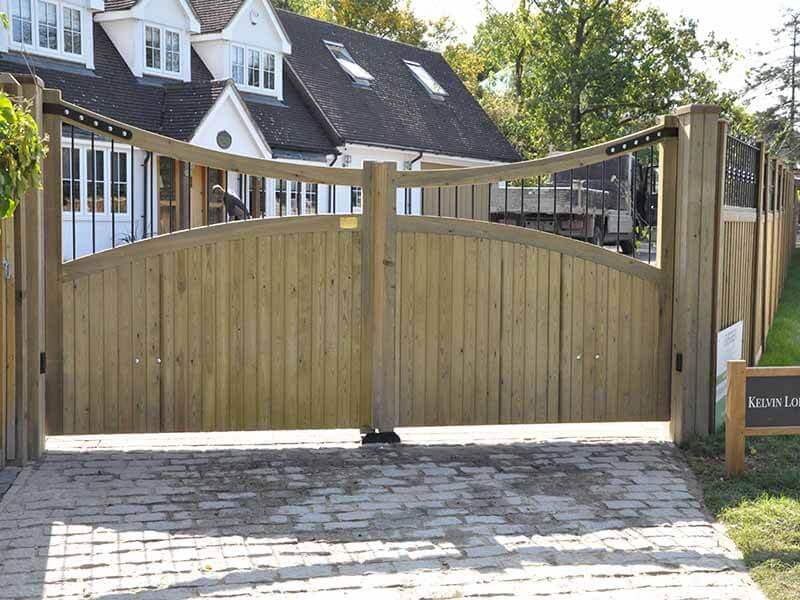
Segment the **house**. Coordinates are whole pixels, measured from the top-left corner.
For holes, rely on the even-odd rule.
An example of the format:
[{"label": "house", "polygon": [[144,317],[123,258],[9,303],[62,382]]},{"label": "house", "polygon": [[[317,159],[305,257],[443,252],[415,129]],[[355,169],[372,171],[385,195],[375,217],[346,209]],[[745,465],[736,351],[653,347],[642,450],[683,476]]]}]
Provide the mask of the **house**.
[{"label": "house", "polygon": [[[141,128],[210,149],[259,158],[356,168],[367,160],[394,161],[400,170],[485,165],[516,161],[520,158],[439,54],[274,8],[267,0],[0,0],[0,10],[10,15],[10,30],[0,32],[0,72],[35,72],[49,87],[61,89],[65,100]],[[360,211],[361,190],[250,177],[246,174],[222,172],[111,143],[109,139],[65,126],[63,138],[64,256],[70,258],[139,238],[223,220],[222,206],[213,202],[209,190],[218,183],[245,200],[255,216]],[[420,194],[398,196],[398,209],[420,212]]]}]

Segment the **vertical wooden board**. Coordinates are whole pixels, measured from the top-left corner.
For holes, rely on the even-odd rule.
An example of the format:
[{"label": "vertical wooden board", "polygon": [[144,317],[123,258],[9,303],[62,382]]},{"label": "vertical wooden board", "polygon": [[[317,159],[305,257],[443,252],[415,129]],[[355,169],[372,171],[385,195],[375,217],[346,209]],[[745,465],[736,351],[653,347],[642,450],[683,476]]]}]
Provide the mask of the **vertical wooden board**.
[{"label": "vertical wooden board", "polygon": [[592,261],[586,261],[584,266],[585,272],[584,283],[584,297],[582,310],[583,318],[584,343],[583,347],[582,374],[583,382],[582,405],[580,419],[585,422],[595,421],[595,415],[594,398],[596,389],[594,380],[597,360],[594,358],[598,355],[596,344],[598,321],[597,282],[597,267]]},{"label": "vertical wooden board", "polygon": [[282,236],[272,236],[271,241],[271,264],[272,318],[271,387],[271,404],[270,421],[272,430],[285,428],[285,364],[286,350],[285,283],[286,279],[285,246],[286,237]]},{"label": "vertical wooden board", "polygon": [[133,353],[132,373],[133,407],[132,432],[144,434],[147,430],[147,402],[148,378],[147,357],[148,353],[147,344],[147,334],[148,328],[146,294],[147,290],[146,263],[145,259],[140,259],[133,262],[132,267],[131,287],[132,291],[132,323]]},{"label": "vertical wooden board", "polygon": [[513,381],[513,362],[514,348],[513,344],[514,310],[514,282],[515,276],[514,245],[510,242],[501,242],[501,264],[500,268],[501,280],[499,309],[500,321],[500,370],[499,374],[500,390],[500,423],[507,424],[512,423]]},{"label": "vertical wooden board", "polygon": [[227,267],[229,275],[229,356],[228,366],[229,372],[229,413],[228,430],[239,431],[245,429],[244,424],[244,306],[244,245],[241,239],[229,241]]},{"label": "vertical wooden board", "polygon": [[476,356],[477,282],[477,261],[478,247],[476,238],[465,238],[465,256],[464,265],[465,269],[464,290],[464,324],[463,405],[463,416],[462,423],[466,425],[475,423],[476,408],[475,403]]},{"label": "vertical wooden board", "polygon": [[618,419],[620,399],[619,392],[620,356],[626,354],[626,350],[621,348],[620,325],[620,272],[611,268],[608,273],[608,299],[607,366],[607,394],[605,420],[614,421]]},{"label": "vertical wooden board", "polygon": [[175,337],[175,283],[176,279],[175,264],[175,254],[167,251],[162,257],[161,284],[161,364],[161,431],[170,432],[175,431],[175,400],[174,375],[176,367],[174,351]]},{"label": "vertical wooden board", "polygon": [[352,372],[351,368],[353,331],[352,322],[352,234],[348,232],[338,232],[338,236],[339,312],[339,317],[338,378],[338,397],[337,422],[339,427],[351,427],[355,425],[351,399],[352,389]]},{"label": "vertical wooden board", "polygon": [[326,316],[325,339],[325,387],[324,402],[325,426],[329,428],[336,426],[338,415],[338,350],[339,328],[340,323],[338,302],[339,302],[338,288],[339,286],[337,233],[329,231],[326,235],[325,267],[326,271]]},{"label": "vertical wooden board", "polygon": [[[189,417],[191,404],[188,379],[190,370],[188,349],[189,337],[189,274],[188,267],[190,249],[182,249],[175,252],[174,311],[174,414],[174,430],[179,432],[191,430]],[[192,321],[194,327],[197,321]]]},{"label": "vertical wooden board", "polygon": [[299,329],[298,266],[298,234],[291,234],[284,237],[285,285],[285,357],[284,414],[283,428],[296,429],[298,425],[298,353]]},{"label": "vertical wooden board", "polygon": [[[527,263],[525,245],[515,243],[512,247],[513,273],[514,275],[512,283],[513,303],[511,309],[511,318],[512,322],[509,341],[512,349],[511,364],[511,385],[510,422],[518,424],[525,422],[525,406],[526,402],[525,377],[525,344],[527,335],[526,328],[526,322]],[[535,278],[535,274],[531,274],[531,278]]]},{"label": "vertical wooden board", "polygon": [[633,291],[632,278],[628,273],[620,273],[619,310],[619,329],[620,333],[618,378],[619,386],[616,420],[625,421],[633,420],[634,410],[631,404],[636,400],[632,395],[631,383],[635,357],[632,356],[632,341],[636,334],[632,329],[632,302],[631,295]]},{"label": "vertical wooden board", "polygon": [[325,333],[326,323],[325,319],[326,309],[325,233],[316,231],[312,234],[311,267],[311,347],[310,351],[311,383],[310,393],[311,397],[311,412],[310,419],[313,427],[320,428],[325,426],[324,403],[325,375]]},{"label": "vertical wooden board", "polygon": [[[76,341],[77,335],[75,282],[69,281],[62,284],[63,312],[62,327],[63,333],[63,434],[70,435],[76,432],[75,418],[76,414]],[[13,378],[13,372],[6,369],[7,363],[0,366],[7,375],[4,387],[0,392],[8,392],[10,382]],[[13,340],[6,329],[7,338],[0,341],[9,349],[14,345]],[[5,326],[10,323],[3,312]],[[6,361],[10,358],[7,350],[5,357]],[[9,393],[7,396],[9,404],[12,397]],[[7,403],[3,408],[5,417],[7,407]],[[0,432],[1,437],[4,432]]]},{"label": "vertical wooden board", "polygon": [[414,379],[412,399],[413,398],[412,418],[411,425],[425,425],[425,395],[426,371],[428,360],[426,355],[427,315],[427,293],[428,235],[417,233],[415,237],[415,257],[414,300],[415,311],[414,326],[414,362],[413,373]]},{"label": "vertical wooden board", "polygon": [[549,415],[548,404],[549,383],[548,358],[550,353],[549,326],[550,319],[549,314],[551,309],[549,305],[550,287],[554,285],[550,277],[550,253],[545,249],[538,249],[535,254],[537,280],[534,303],[536,332],[533,362],[534,366],[535,396],[534,404],[535,408],[535,423],[548,423],[553,417]]},{"label": "vertical wooden board", "polygon": [[563,309],[562,299],[565,292],[564,287],[562,255],[551,251],[549,255],[548,312],[547,375],[547,405],[548,423],[558,423],[563,420],[566,413],[562,413],[560,407],[561,389],[563,382],[561,365],[562,341],[562,313]]},{"label": "vertical wooden board", "polygon": [[524,334],[524,351],[523,374],[524,386],[523,391],[524,397],[522,422],[533,423],[539,421],[541,413],[546,411],[537,411],[537,366],[536,361],[539,350],[537,341],[538,327],[538,317],[537,313],[538,303],[539,264],[538,260],[540,256],[535,247],[523,247],[526,277],[525,282],[525,301],[524,324],[521,334]]},{"label": "vertical wooden board", "polygon": [[187,285],[188,283],[186,330],[187,339],[186,354],[186,379],[187,399],[184,405],[186,409],[187,430],[197,432],[203,430],[203,393],[204,367],[202,359],[203,345],[203,340],[207,330],[213,327],[213,322],[206,322],[203,318],[203,247],[193,247],[187,251],[188,255],[188,266]]},{"label": "vertical wooden board", "polygon": [[224,241],[215,243],[216,308],[216,358],[217,363],[216,384],[216,428],[221,431],[227,431],[231,429],[230,414],[230,399],[231,323],[231,283],[229,242]]},{"label": "vertical wooden board", "polygon": [[560,366],[559,370],[560,380],[559,413],[561,422],[570,422],[573,418],[572,406],[573,386],[573,328],[574,322],[573,318],[574,306],[574,260],[572,256],[562,255],[561,284],[562,289],[560,301],[561,310],[560,317]]},{"label": "vertical wooden board", "polygon": [[450,400],[449,423],[456,424],[462,424],[466,422],[464,418],[464,326],[465,316],[464,312],[465,302],[465,237],[456,235],[452,240],[452,293],[450,299],[443,298],[442,308],[450,308],[449,316],[452,343],[448,345],[445,340],[445,348],[450,348]]},{"label": "vertical wooden board", "polygon": [[433,396],[429,413],[438,420],[430,424],[457,424],[460,415],[453,407],[456,398],[461,398],[455,388],[458,384],[454,373],[456,357],[453,346],[455,321],[454,308],[455,297],[454,290],[454,250],[455,238],[451,236],[439,236],[437,241],[440,260],[429,260],[429,279],[437,280],[436,301],[428,301],[427,314],[429,319],[428,334],[430,341],[427,363],[431,369],[430,377],[430,391]]},{"label": "vertical wooden board", "polygon": [[297,264],[298,272],[297,284],[298,290],[298,322],[297,379],[298,383],[297,402],[297,423],[299,428],[306,429],[312,427],[312,365],[313,307],[312,289],[313,273],[312,253],[313,241],[313,233],[303,233],[298,236],[298,260]]},{"label": "vertical wooden board", "polygon": [[477,273],[476,296],[476,366],[475,389],[475,413],[474,424],[488,424],[488,400],[489,390],[488,383],[489,345],[488,346],[490,292],[489,287],[490,244],[488,240],[482,238],[477,240]]},{"label": "vertical wooden board", "polygon": [[[356,230],[352,234],[352,257],[353,265],[352,288],[352,327],[353,333],[351,355],[351,367],[352,373],[351,382],[353,408],[352,412],[358,425],[367,425],[372,419],[371,396],[362,389],[362,337],[364,333],[363,282],[362,233]],[[399,360],[399,353],[396,359]]]},{"label": "vertical wooden board", "polygon": [[487,424],[501,424],[501,379],[502,325],[501,319],[503,284],[503,246],[501,241],[489,240],[489,280],[488,332],[487,419]]},{"label": "vertical wooden board", "polygon": [[645,343],[650,345],[651,341],[642,339],[645,332],[643,302],[644,283],[639,277],[632,277],[632,285],[631,346],[630,344],[632,365],[631,382],[631,411],[626,415],[628,420],[640,420],[644,413],[643,407],[646,401],[644,385],[642,379],[645,373],[644,363],[645,363],[644,353]]},{"label": "vertical wooden board", "polygon": [[657,365],[659,360],[659,316],[657,311],[659,295],[657,285],[652,282],[645,282],[645,293],[643,297],[643,317],[645,321],[644,338],[646,346],[643,353],[646,361],[643,371],[643,380],[648,400],[646,406],[647,410],[644,416],[647,420],[655,420],[658,416],[658,378],[653,375],[655,370],[651,365]]},{"label": "vertical wooden board", "polygon": [[[607,421],[607,404],[608,392],[607,388],[608,376],[608,339],[609,317],[609,267],[602,265],[597,265],[596,291],[596,344],[593,358],[594,362],[593,404],[594,408],[594,421]],[[658,306],[656,302],[653,306],[654,314],[658,315]]]},{"label": "vertical wooden board", "polygon": [[103,310],[104,332],[104,364],[103,368],[104,380],[104,432],[109,433],[119,433],[119,389],[118,385],[119,365],[119,327],[117,271],[115,267],[103,271],[104,305]]},{"label": "vertical wooden board", "polygon": [[162,367],[161,330],[162,317],[161,308],[161,256],[152,256],[145,259],[146,277],[145,290],[146,322],[146,370],[147,375],[146,388],[146,432],[160,432],[162,427],[161,386]]},{"label": "vertical wooden board", "polygon": [[104,335],[103,304],[104,300],[103,277],[103,272],[95,272],[89,276],[89,352],[87,356],[90,367],[90,411],[89,432],[95,434],[106,433],[104,429],[104,403],[105,399],[104,380]]},{"label": "vertical wooden board", "polygon": [[424,368],[423,393],[423,413],[418,417],[422,419],[421,424],[430,425],[438,424],[440,413],[438,403],[439,399],[437,395],[438,381],[437,363],[439,328],[439,312],[440,244],[441,236],[433,234],[427,234],[427,241],[425,270],[427,279],[421,283],[426,291],[426,321],[423,341],[426,359]]},{"label": "vertical wooden board", "polygon": [[572,327],[572,349],[570,358],[572,363],[572,388],[570,418],[572,422],[579,422],[583,420],[583,405],[584,375],[583,371],[586,357],[585,347],[584,330],[586,322],[585,314],[586,290],[586,278],[585,280],[587,261],[575,257],[573,264]]},{"label": "vertical wooden board", "polygon": [[400,425],[408,425],[413,423],[413,417],[414,349],[413,338],[417,313],[414,306],[415,238],[414,233],[401,233],[398,244],[400,260],[400,279],[398,283],[400,312],[400,321],[398,325],[400,340],[400,352],[397,359],[400,361],[399,388]]},{"label": "vertical wooden board", "polygon": [[[270,428],[271,423],[273,399],[272,392],[272,358],[273,354],[272,325],[272,301],[273,297],[271,268],[272,264],[272,239],[268,237],[262,237],[257,239],[258,255],[258,283],[257,306],[258,315],[257,366],[258,371],[257,400],[257,423],[259,429],[265,430]],[[317,401],[321,408],[322,396],[320,386],[320,393]],[[321,235],[324,249],[324,239],[323,234],[315,234],[315,238]],[[315,253],[315,265],[318,260]],[[318,422],[322,422],[321,416]]]},{"label": "vertical wooden board", "polygon": [[217,269],[216,246],[211,244],[203,246],[201,259],[202,277],[202,393],[202,431],[209,431],[215,430],[220,427],[217,418],[217,376],[219,364],[217,358],[217,278],[216,273]]}]

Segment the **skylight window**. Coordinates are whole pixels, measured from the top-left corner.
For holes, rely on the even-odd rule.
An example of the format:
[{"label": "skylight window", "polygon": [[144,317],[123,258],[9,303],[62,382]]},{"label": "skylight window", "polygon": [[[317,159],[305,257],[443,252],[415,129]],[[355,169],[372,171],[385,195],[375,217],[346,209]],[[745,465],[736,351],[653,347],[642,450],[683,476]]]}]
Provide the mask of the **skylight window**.
[{"label": "skylight window", "polygon": [[416,78],[425,88],[431,96],[437,99],[443,100],[448,94],[444,88],[434,79],[422,65],[416,62],[406,60],[405,63],[412,72]]},{"label": "skylight window", "polygon": [[342,68],[356,83],[363,85],[369,85],[375,78],[361,66],[357,64],[348,51],[343,45],[335,42],[325,41],[324,43]]}]

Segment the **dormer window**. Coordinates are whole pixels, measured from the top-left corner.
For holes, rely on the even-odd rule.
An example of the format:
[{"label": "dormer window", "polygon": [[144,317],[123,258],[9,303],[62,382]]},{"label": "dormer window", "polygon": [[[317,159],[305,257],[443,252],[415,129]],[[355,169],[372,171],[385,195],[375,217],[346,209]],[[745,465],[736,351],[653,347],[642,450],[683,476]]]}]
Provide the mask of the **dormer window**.
[{"label": "dormer window", "polygon": [[357,64],[347,49],[340,43],[329,41],[324,41],[325,45],[342,68],[353,80],[356,84],[367,86],[374,80],[373,76],[361,66]]},{"label": "dormer window", "polygon": [[415,77],[432,97],[438,100],[444,100],[448,94],[444,88],[435,80],[421,64],[413,61],[406,60],[405,63],[412,72]]},{"label": "dormer window", "polygon": [[231,45],[231,77],[240,88],[253,90],[274,92],[276,88],[276,58],[275,54],[255,48],[237,45]]},{"label": "dormer window", "polygon": [[82,10],[55,0],[10,0],[11,43],[30,51],[36,51],[49,55],[61,55],[72,58],[81,57],[83,53],[82,34]]},{"label": "dormer window", "polygon": [[180,32],[157,26],[145,25],[145,66],[147,70],[161,72],[172,75],[181,74],[181,45]]}]

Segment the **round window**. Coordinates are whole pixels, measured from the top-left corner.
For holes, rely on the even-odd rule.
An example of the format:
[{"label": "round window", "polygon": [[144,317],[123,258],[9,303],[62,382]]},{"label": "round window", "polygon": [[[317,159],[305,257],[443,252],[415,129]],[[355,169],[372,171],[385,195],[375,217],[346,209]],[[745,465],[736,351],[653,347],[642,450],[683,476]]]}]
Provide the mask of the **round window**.
[{"label": "round window", "polygon": [[225,150],[230,148],[232,144],[232,139],[231,134],[227,131],[223,130],[218,133],[216,139],[217,143],[220,148]]}]

